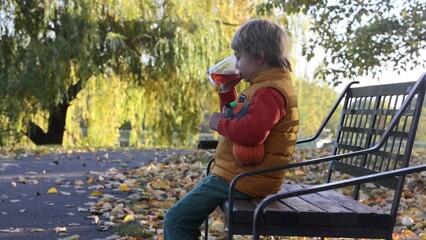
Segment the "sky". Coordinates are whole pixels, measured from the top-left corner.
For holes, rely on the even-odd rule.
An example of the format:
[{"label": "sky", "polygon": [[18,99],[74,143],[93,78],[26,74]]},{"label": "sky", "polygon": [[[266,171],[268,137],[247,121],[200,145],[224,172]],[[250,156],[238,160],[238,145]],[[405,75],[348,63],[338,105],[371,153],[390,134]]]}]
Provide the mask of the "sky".
[{"label": "sky", "polygon": [[[392,83],[401,82],[417,81],[426,71],[426,67],[416,66],[413,70],[401,71],[398,75],[398,72],[390,70],[383,70],[382,74],[377,74],[374,78],[370,75],[358,77],[350,79],[343,79],[341,84],[335,87],[334,88],[336,92],[341,93],[348,83],[352,81],[359,81],[360,83],[353,86],[364,86],[386,84]],[[295,68],[295,75],[308,79],[313,79],[314,71],[319,65],[324,57],[324,53],[319,51],[316,55],[311,61],[307,62],[305,58],[299,54]],[[420,55],[426,64],[426,49],[424,49]],[[388,69],[392,69],[389,66]]]},{"label": "sky", "polygon": [[[393,71],[386,71],[382,74],[377,77],[373,79],[373,77],[369,76],[364,76],[353,79],[353,80],[361,82],[355,86],[365,86],[391,83],[402,82],[417,81],[421,77],[423,73],[426,73],[426,68],[419,66],[414,69],[405,72],[401,72],[398,76],[398,73]],[[341,92],[344,88],[352,79],[346,79],[339,86],[335,87],[336,91]]]}]

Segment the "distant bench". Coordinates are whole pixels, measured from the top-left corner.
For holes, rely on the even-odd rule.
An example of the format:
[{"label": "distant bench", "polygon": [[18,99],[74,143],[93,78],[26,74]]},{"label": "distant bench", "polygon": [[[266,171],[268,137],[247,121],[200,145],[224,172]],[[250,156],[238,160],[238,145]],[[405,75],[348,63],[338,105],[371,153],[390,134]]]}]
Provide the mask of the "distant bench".
[{"label": "distant bench", "polygon": [[[425,171],[426,165],[408,166],[420,117],[426,89],[426,73],[416,82],[411,82],[362,87],[352,87],[356,82],[350,83],[339,97],[315,135],[309,139],[299,140],[298,144],[313,141],[318,137],[333,114],[341,105],[341,113],[334,146],[333,155],[304,161],[274,168],[242,173],[231,182],[229,199],[221,206],[225,216],[229,240],[236,234],[253,236],[255,240],[259,239],[259,235],[319,237],[376,238],[392,239],[392,235],[406,174]],[[281,192],[262,199],[244,200],[234,199],[234,190],[237,182],[243,177],[273,171],[317,164],[329,162],[329,167],[324,184],[316,185],[283,184]],[[386,200],[391,202],[392,206],[389,212],[378,210],[357,201],[362,184],[369,182],[394,190],[393,198]],[[352,186],[352,197],[345,196],[334,189]],[[335,178],[335,171],[350,175],[350,179],[340,180]],[[212,158],[207,167],[207,175],[213,162]],[[207,240],[208,229],[206,224],[205,236]]]}]

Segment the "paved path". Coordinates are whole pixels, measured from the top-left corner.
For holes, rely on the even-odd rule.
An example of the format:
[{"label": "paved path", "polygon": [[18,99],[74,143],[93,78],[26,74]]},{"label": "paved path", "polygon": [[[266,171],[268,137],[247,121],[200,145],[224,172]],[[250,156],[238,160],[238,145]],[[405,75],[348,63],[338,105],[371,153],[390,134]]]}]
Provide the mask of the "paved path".
[{"label": "paved path", "polygon": [[[79,208],[88,208],[87,203],[96,200],[90,199],[90,191],[88,183],[77,189],[74,183],[76,179],[87,183],[86,174],[91,171],[101,172],[111,168],[130,168],[139,167],[153,161],[161,160],[164,156],[181,153],[183,150],[177,152],[173,150],[145,150],[141,151],[111,151],[64,154],[51,154],[44,156],[27,156],[16,159],[0,159],[0,240],[6,240],[11,239],[15,240],[26,239],[39,240],[60,239],[79,234],[80,240],[105,239],[115,234],[111,230],[103,231],[90,217],[90,212],[80,212]],[[48,194],[47,192],[53,186],[59,191],[55,194]],[[58,232],[59,228],[66,228],[65,232]]]}]

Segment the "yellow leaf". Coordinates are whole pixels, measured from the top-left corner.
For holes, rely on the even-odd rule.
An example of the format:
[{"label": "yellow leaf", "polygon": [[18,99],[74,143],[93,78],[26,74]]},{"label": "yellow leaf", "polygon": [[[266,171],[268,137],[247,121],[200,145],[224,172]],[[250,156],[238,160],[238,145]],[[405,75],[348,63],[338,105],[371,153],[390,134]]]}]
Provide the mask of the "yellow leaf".
[{"label": "yellow leaf", "polygon": [[299,169],[295,171],[295,175],[299,176],[303,176],[306,175],[306,172],[302,170],[299,170]]},{"label": "yellow leaf", "polygon": [[120,185],[118,189],[119,191],[123,192],[127,192],[131,190],[127,185],[128,184],[124,184],[124,183]]},{"label": "yellow leaf", "polygon": [[134,215],[126,215],[124,219],[124,223],[131,221],[135,220],[134,219]]},{"label": "yellow leaf", "polygon": [[84,186],[85,185],[83,181],[79,180],[76,180],[74,183],[74,185],[79,186]]},{"label": "yellow leaf", "polygon": [[404,230],[401,232],[405,235],[410,236],[414,236],[415,234],[413,231],[409,230]]},{"label": "yellow leaf", "polygon": [[94,178],[90,178],[87,180],[88,184],[94,184],[95,183],[95,179]]},{"label": "yellow leaf", "polygon": [[152,171],[152,170],[156,170],[157,169],[155,165],[152,163],[148,166],[147,170]]},{"label": "yellow leaf", "polygon": [[55,188],[54,187],[50,188],[47,192],[49,194],[54,194],[58,193],[58,190]]},{"label": "yellow leaf", "polygon": [[158,163],[156,167],[159,169],[163,169],[167,166],[163,163]]},{"label": "yellow leaf", "polygon": [[91,194],[89,195],[94,196],[99,196],[103,195],[103,191],[102,190],[99,190],[91,192]]}]

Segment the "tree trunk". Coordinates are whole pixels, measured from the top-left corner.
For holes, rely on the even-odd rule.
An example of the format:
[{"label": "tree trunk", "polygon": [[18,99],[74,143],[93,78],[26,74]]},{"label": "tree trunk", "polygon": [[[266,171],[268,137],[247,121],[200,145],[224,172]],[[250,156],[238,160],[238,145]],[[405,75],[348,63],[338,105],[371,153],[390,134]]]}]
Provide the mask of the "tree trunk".
[{"label": "tree trunk", "polygon": [[29,130],[26,135],[30,138],[29,139],[37,145],[46,145],[53,144],[62,145],[65,128],[66,120],[66,116],[69,105],[68,103],[64,103],[56,106],[54,108],[50,113],[48,124],[48,131],[44,132],[39,126],[32,122],[30,122],[29,126]]},{"label": "tree trunk", "polygon": [[48,131],[46,132],[36,124],[30,121],[26,135],[31,141],[37,145],[49,145],[51,144],[62,145],[65,128],[67,111],[69,107],[72,100],[76,98],[77,94],[82,90],[82,81],[80,80],[75,84],[70,87],[67,92],[68,98],[64,98],[62,103],[55,106],[50,113],[48,123]]}]

